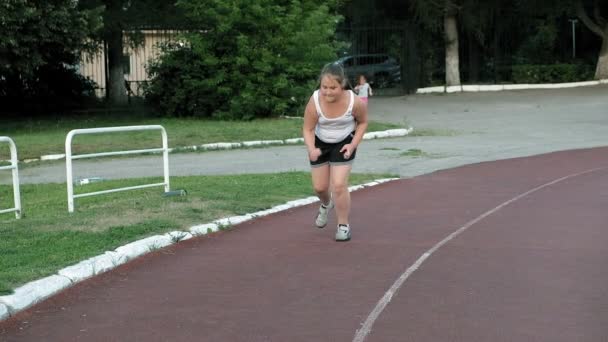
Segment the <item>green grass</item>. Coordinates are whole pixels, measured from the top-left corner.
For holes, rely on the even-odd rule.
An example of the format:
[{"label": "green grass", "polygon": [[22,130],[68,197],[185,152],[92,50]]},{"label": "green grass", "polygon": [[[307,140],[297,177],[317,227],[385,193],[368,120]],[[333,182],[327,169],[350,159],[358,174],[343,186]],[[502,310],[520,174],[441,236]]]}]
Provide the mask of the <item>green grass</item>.
[{"label": "green grass", "polygon": [[[249,121],[217,121],[197,119],[159,118],[136,118],[124,115],[126,117],[104,116],[32,120],[18,122],[0,121],[0,136],[9,136],[16,142],[19,160],[38,158],[43,155],[65,153],[65,141],[67,133],[72,129],[116,126],[160,124],[166,128],[169,140],[169,146],[173,148],[219,142],[235,142],[255,140],[280,140],[301,137],[302,119],[261,119]],[[78,154],[133,149],[157,148],[161,146],[160,132],[156,131],[142,131],[98,134],[75,137],[72,142],[73,153]],[[403,127],[399,125],[375,122],[371,122],[367,131],[378,131]],[[0,146],[0,159],[9,159],[8,147]]]},{"label": "green grass", "polygon": [[455,136],[459,134],[457,131],[448,129],[440,129],[420,128],[416,128],[407,136],[411,137],[415,137],[436,136]]},{"label": "green grass", "polygon": [[[292,200],[312,195],[310,175],[304,172],[290,172],[286,173],[215,176],[171,177],[171,189],[187,189],[188,195],[183,197],[162,197],[162,188],[152,188],[80,198],[76,199],[76,212],[68,215],[65,184],[51,184],[21,185],[24,218],[16,221],[13,213],[0,214],[0,294],[7,294],[20,285],[55,273],[62,268],[144,237],[176,230],[185,230],[194,225],[208,222],[225,217],[255,212]],[[163,182],[159,177],[146,179],[114,180],[75,187],[75,192],[80,193],[153,182]],[[0,185],[0,208],[12,207],[12,187],[7,185]],[[374,179],[390,177],[390,175],[366,174],[352,174],[351,184],[365,183]]]},{"label": "green grass", "polygon": [[411,157],[420,157],[427,156],[427,153],[426,153],[419,149],[409,149],[400,153],[400,156]]}]

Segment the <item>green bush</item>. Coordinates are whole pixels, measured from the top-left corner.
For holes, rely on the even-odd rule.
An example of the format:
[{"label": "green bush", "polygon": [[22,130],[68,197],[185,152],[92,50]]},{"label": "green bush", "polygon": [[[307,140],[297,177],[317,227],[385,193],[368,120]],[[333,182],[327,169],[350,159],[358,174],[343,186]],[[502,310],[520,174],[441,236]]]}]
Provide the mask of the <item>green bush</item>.
[{"label": "green bush", "polygon": [[7,77],[0,77],[0,102],[2,106],[0,111],[8,113],[18,113],[22,116],[48,115],[53,112],[60,113],[64,111],[82,108],[98,102],[95,96],[95,86],[94,82],[80,75],[75,69],[61,65],[46,65],[36,69],[34,77],[28,79],[22,78],[17,75],[11,75]]},{"label": "green bush", "polygon": [[101,9],[83,10],[78,8],[78,1],[62,0],[13,1],[3,1],[0,5],[0,23],[2,23],[2,37],[0,41],[0,105],[0,112],[14,112],[24,116],[39,114],[46,114],[50,111],[61,111],[81,106],[93,100],[93,83],[79,75],[74,66],[78,64],[81,51],[93,51],[95,47],[92,38],[101,27]]},{"label": "green bush", "polygon": [[514,83],[525,83],[529,84],[540,83],[558,83],[584,81],[593,79],[594,69],[592,65],[578,64],[555,64],[551,65],[516,65],[512,67],[512,75]]},{"label": "green bush", "polygon": [[247,119],[269,117],[299,112],[315,86],[317,76],[323,64],[334,59],[340,44],[335,41],[334,34],[339,17],[331,14],[327,1],[235,0],[182,0],[177,3],[190,15],[191,24],[199,29],[184,35],[182,42],[164,46],[162,55],[148,67],[151,79],[145,89],[146,99],[168,116],[184,116],[207,117],[222,119]]}]

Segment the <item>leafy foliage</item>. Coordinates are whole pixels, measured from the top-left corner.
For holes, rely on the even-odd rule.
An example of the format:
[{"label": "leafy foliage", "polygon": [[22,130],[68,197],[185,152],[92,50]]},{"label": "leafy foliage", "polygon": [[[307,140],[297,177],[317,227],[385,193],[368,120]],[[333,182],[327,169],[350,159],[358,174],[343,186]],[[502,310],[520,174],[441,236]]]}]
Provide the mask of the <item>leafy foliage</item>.
[{"label": "leafy foliage", "polygon": [[558,36],[557,27],[552,21],[539,19],[536,26],[525,39],[516,53],[515,58],[516,62],[523,61],[523,62],[544,63],[552,63],[556,59],[556,55],[554,52]]},{"label": "leafy foliage", "polygon": [[0,43],[0,99],[9,105],[2,108],[6,110],[26,104],[49,101],[56,105],[69,102],[80,97],[89,88],[86,80],[78,76],[72,67],[77,63],[80,51],[93,48],[87,39],[100,26],[98,10],[82,11],[77,9],[74,0],[43,0],[34,2],[22,0],[4,0],[0,6],[0,21],[3,31]]},{"label": "leafy foliage", "polygon": [[580,64],[551,64],[549,65],[516,65],[512,67],[513,75],[513,81],[516,83],[527,84],[542,83],[559,83],[568,82],[585,81],[593,78],[593,69],[590,65]]},{"label": "leafy foliage", "polygon": [[291,114],[306,101],[315,84],[315,79],[322,65],[336,58],[338,44],[333,37],[340,17],[332,14],[328,2],[313,1],[257,0],[182,0],[177,3],[189,16],[190,22],[200,29],[185,35],[183,43],[166,46],[160,58],[150,65],[149,71],[152,77],[146,91],[147,98],[167,115],[209,117],[227,119],[251,119],[255,117],[271,117],[287,113]]}]

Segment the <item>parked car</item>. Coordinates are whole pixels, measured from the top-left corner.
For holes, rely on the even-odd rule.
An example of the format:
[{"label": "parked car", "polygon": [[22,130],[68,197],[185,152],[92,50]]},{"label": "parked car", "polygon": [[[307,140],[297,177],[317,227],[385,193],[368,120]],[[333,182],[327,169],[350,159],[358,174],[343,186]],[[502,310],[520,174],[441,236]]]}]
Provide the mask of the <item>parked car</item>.
[{"label": "parked car", "polygon": [[357,84],[359,75],[365,75],[369,83],[376,88],[385,88],[401,81],[401,68],[396,59],[386,54],[359,54],[342,57],[335,62],[343,66],[346,74],[353,86]]}]

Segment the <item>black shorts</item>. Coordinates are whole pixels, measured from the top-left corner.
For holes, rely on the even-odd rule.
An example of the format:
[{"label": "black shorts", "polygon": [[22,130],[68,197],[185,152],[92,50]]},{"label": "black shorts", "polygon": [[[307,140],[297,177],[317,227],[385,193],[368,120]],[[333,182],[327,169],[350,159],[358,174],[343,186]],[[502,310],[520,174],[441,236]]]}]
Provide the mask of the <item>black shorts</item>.
[{"label": "black shorts", "polygon": [[331,165],[345,165],[350,164],[354,161],[356,154],[356,148],[352,153],[352,155],[348,158],[344,158],[344,154],[340,151],[344,145],[349,144],[352,140],[354,136],[354,132],[353,132],[343,140],[339,142],[335,143],[328,143],[324,142],[315,135],[315,146],[321,150],[321,154],[316,161],[310,161],[310,165],[313,167],[318,167],[329,163]]}]

